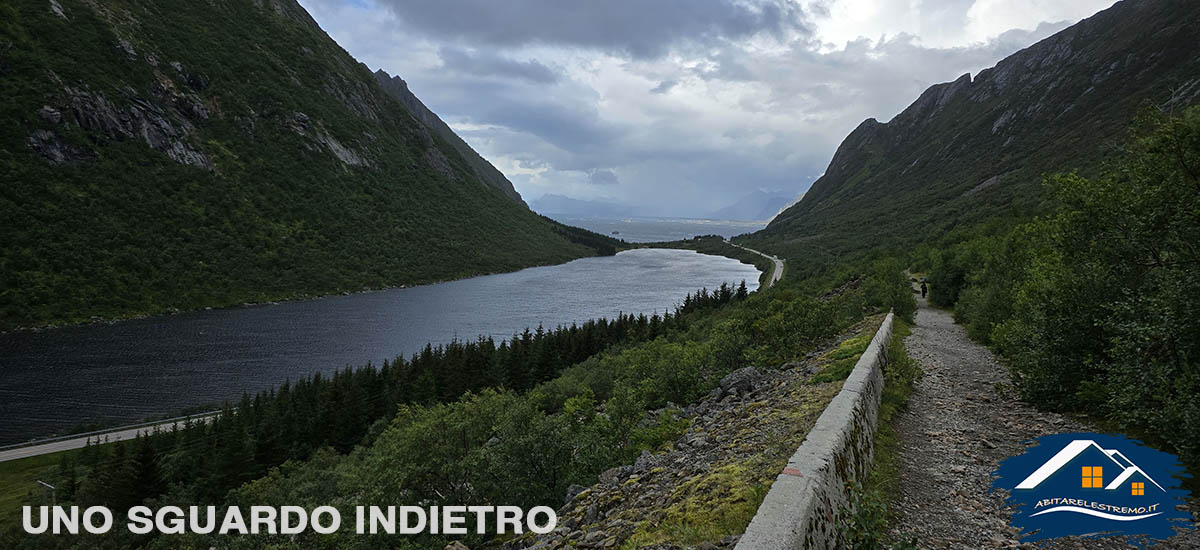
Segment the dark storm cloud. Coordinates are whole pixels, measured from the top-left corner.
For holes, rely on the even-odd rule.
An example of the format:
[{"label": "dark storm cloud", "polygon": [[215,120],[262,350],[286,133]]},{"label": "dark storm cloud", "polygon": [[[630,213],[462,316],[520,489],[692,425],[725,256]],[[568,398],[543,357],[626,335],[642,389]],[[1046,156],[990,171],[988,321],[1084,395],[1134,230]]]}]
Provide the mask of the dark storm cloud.
[{"label": "dark storm cloud", "polygon": [[386,6],[410,29],[427,35],[454,39],[476,44],[488,44],[507,47],[537,44],[566,45],[624,53],[641,58],[661,55],[680,42],[704,43],[719,39],[741,39],[761,33],[779,34],[803,28],[799,6],[787,0],[757,0],[753,2],[725,0],[592,0],[579,2],[558,0],[379,0],[379,4]]},{"label": "dark storm cloud", "polygon": [[668,80],[661,81],[658,85],[651,89],[651,93],[660,94],[667,93],[678,84],[678,80],[670,79]]},{"label": "dark storm cloud", "polygon": [[[920,22],[906,21],[910,3],[878,0],[866,6],[876,19],[830,27],[829,16],[844,17],[846,5],[824,0],[441,0],[300,0],[335,37],[363,61],[404,77],[415,94],[507,175],[528,199],[552,192],[581,199],[606,198],[655,209],[659,215],[704,215],[762,187],[799,195],[821,174],[841,139],[867,116],[885,121],[912,102],[926,87],[980,69],[1068,24],[1058,23],[994,34],[963,31],[981,19],[968,17],[969,9],[986,3],[994,8],[979,13],[992,16],[1007,0],[922,0]],[[1057,0],[1019,0],[1030,5]]]},{"label": "dark storm cloud", "polygon": [[439,50],[439,56],[445,69],[470,75],[518,78],[538,83],[547,84],[557,81],[560,76],[558,72],[535,60],[523,61],[518,61],[491,53],[474,53],[461,49],[449,47],[444,47]]},{"label": "dark storm cloud", "polygon": [[594,90],[569,82],[553,84],[567,91],[560,94],[544,94],[546,85],[523,78],[495,79],[468,73],[448,74],[441,70],[435,75],[421,80],[420,88],[411,83],[417,96],[433,98],[427,101],[439,112],[458,114],[448,116],[451,122],[459,121],[506,128],[535,136],[561,150],[581,153],[603,147],[619,137],[622,131],[613,124],[602,122],[596,103],[598,99]]},{"label": "dark storm cloud", "polygon": [[619,183],[619,180],[617,176],[613,171],[604,169],[597,169],[591,171],[588,179],[589,183],[600,185],[614,185]]}]

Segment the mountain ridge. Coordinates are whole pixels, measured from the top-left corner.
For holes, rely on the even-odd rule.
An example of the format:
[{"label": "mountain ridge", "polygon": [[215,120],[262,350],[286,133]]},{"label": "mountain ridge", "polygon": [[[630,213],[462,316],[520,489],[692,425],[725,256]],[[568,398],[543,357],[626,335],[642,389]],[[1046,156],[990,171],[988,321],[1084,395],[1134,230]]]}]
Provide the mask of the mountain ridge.
[{"label": "mountain ridge", "polygon": [[1029,217],[1046,210],[1045,197],[1039,184],[1043,173],[1076,169],[1094,171],[1116,147],[1140,108],[1178,109],[1200,101],[1200,62],[1193,54],[1200,24],[1200,4],[1177,0],[1126,0],[1004,59],[991,68],[929,87],[909,106],[886,123],[869,117],[847,136],[832,157],[829,167],[800,201],[780,214],[763,230],[746,241],[796,257],[815,251],[832,258],[868,247],[891,246],[933,238],[962,225],[1005,216]]},{"label": "mountain ridge", "polygon": [[642,213],[639,209],[631,205],[619,202],[595,199],[579,199],[553,193],[548,193],[531,202],[531,208],[539,213],[590,217],[613,217],[620,218],[638,215]]},{"label": "mountain ridge", "polygon": [[380,69],[372,73],[384,90],[400,101],[416,118],[444,139],[461,154],[481,181],[502,191],[506,196],[523,205],[528,206],[507,178],[488,161],[475,151],[459,136],[435,113],[426,106],[408,87],[407,82],[398,76],[393,76]]},{"label": "mountain ridge", "polygon": [[754,221],[768,221],[780,212],[792,202],[794,198],[779,194],[770,194],[758,189],[756,189],[732,204],[711,212],[705,217],[712,219],[743,220]]},{"label": "mountain ridge", "polygon": [[423,283],[511,270],[609,252],[611,243],[535,214],[508,188],[484,180],[480,166],[437,129],[432,129],[378,83],[372,72],[333,41],[295,0],[224,3],[129,0],[98,3],[81,0],[0,4],[0,69],[0,115],[8,122],[0,130],[0,239],[0,329],[125,317]]}]

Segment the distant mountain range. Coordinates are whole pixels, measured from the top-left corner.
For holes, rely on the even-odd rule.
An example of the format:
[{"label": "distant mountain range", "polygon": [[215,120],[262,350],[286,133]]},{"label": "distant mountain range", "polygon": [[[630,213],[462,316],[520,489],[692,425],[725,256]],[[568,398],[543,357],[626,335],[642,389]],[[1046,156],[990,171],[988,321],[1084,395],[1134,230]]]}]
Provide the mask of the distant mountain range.
[{"label": "distant mountain range", "polygon": [[630,216],[645,215],[644,210],[633,206],[610,201],[582,199],[578,199],[556,194],[547,194],[531,202],[530,207],[534,211],[545,214],[556,214],[577,217],[621,218]]},{"label": "distant mountain range", "polygon": [[1004,59],[989,69],[929,88],[914,103],[887,123],[868,118],[841,143],[824,174],[797,204],[789,208],[745,242],[793,257],[836,256],[872,248],[909,245],[942,235],[951,230],[998,218],[1025,218],[1046,211],[1047,199],[1041,183],[1043,174],[1076,170],[1092,174],[1125,141],[1131,123],[1141,109],[1179,110],[1200,100],[1200,3],[1193,0],[1126,0]]},{"label": "distant mountain range", "polygon": [[0,328],[143,314],[443,280],[557,262],[612,249],[604,238],[569,228],[529,211],[509,182],[411,94],[402,79],[367,69],[327,36],[295,0],[220,2],[102,2],[58,0],[4,4],[0,11],[0,181]]},{"label": "distant mountain range", "polygon": [[[655,217],[663,215],[661,210],[654,205],[633,205],[612,201],[589,199],[578,199],[558,194],[547,194],[531,202],[530,207],[536,212],[574,217],[615,218],[636,217]],[[723,220],[754,221],[765,221],[769,220],[796,199],[780,194],[771,194],[756,189],[733,204],[711,212],[691,216],[697,218]]]},{"label": "distant mountain range", "polygon": [[766,221],[771,219],[793,201],[795,197],[779,194],[770,194],[757,189],[733,204],[712,212],[708,217],[714,219]]}]

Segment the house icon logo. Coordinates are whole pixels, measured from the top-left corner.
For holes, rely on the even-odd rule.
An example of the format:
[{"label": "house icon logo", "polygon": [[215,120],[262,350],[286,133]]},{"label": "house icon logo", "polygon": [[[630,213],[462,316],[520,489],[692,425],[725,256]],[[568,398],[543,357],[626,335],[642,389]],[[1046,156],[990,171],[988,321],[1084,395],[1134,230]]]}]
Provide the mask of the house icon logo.
[{"label": "house icon logo", "polygon": [[1187,491],[1179,488],[1181,478],[1187,475],[1175,456],[1147,447],[1140,442],[1117,435],[1078,433],[1044,436],[1023,454],[1005,460],[995,474],[993,488],[1008,491],[1007,502],[1015,508],[1011,523],[1022,530],[1022,541],[1034,541],[1073,535],[1085,537],[1127,536],[1131,542],[1146,545],[1176,535],[1176,530],[1196,527],[1188,514],[1176,508],[1187,497]]}]

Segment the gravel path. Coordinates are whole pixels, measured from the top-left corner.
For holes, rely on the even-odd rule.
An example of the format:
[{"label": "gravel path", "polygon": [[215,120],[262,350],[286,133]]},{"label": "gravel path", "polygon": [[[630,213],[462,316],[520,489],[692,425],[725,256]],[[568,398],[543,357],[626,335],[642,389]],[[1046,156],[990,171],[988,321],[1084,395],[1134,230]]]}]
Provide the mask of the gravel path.
[{"label": "gravel path", "polygon": [[[1008,374],[988,349],[969,340],[963,328],[955,324],[950,313],[931,307],[918,297],[920,308],[911,334],[905,341],[909,355],[921,363],[924,373],[911,396],[908,409],[896,417],[901,452],[898,462],[900,484],[892,507],[897,516],[892,523],[893,536],[916,535],[921,548],[1017,548],[1017,530],[1007,525],[1011,510],[1005,510],[1002,493],[989,493],[991,474],[1003,459],[1020,453],[1028,440],[1047,434],[1096,430],[1068,417],[1038,411],[998,389],[997,384],[1009,384]],[[1108,538],[1088,540],[1058,539],[1048,548],[1131,548],[1121,540]],[[1193,530],[1153,548],[1200,549],[1200,532]],[[1021,548],[1034,548],[1026,542]]]}]

